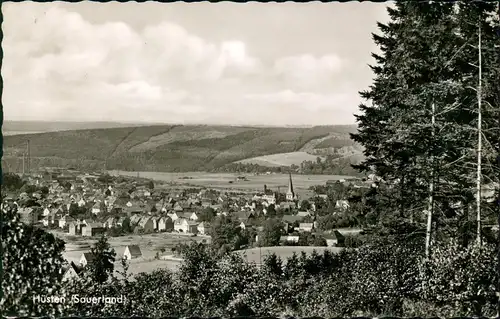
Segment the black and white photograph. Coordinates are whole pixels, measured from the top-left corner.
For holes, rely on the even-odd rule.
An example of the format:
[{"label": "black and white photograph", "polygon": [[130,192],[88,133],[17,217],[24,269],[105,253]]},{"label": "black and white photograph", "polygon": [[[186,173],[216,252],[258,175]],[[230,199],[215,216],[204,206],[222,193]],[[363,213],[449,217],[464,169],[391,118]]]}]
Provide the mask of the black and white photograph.
[{"label": "black and white photograph", "polygon": [[277,318],[500,317],[500,1],[418,1],[280,2],[93,2],[2,2],[1,102],[2,106],[0,315],[4,317],[92,317],[197,318],[272,317]]}]

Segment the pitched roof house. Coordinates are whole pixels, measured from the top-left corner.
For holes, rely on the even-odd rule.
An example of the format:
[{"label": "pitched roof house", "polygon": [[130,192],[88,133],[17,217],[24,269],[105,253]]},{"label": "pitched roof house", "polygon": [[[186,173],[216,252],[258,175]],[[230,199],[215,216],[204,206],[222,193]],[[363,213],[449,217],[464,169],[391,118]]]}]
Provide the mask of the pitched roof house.
[{"label": "pitched roof house", "polygon": [[134,258],[138,258],[142,256],[142,253],[139,246],[137,245],[129,245],[125,248],[124,255],[123,253],[124,258],[129,260]]},{"label": "pitched roof house", "polygon": [[95,255],[89,252],[85,253],[82,253],[81,257],[79,261],[79,262],[82,267],[86,267],[88,264],[92,263],[95,259]]}]

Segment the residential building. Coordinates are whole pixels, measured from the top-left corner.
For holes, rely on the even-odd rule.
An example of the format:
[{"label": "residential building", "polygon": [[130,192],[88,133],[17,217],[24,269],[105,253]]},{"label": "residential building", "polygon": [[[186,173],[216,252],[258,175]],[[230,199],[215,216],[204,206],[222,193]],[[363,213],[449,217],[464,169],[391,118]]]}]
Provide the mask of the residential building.
[{"label": "residential building", "polygon": [[174,230],[179,232],[196,234],[198,230],[198,223],[197,223],[193,221],[189,221],[186,219],[178,219],[174,224]]},{"label": "residential building", "polygon": [[144,232],[153,232],[155,228],[154,229],[153,219],[150,217],[144,217],[139,221],[138,226],[144,230]]},{"label": "residential building", "polygon": [[81,228],[79,224],[75,221],[68,223],[68,234],[73,236],[80,235],[81,235]]},{"label": "residential building", "polygon": [[100,223],[89,223],[84,227],[82,227],[82,236],[90,237],[102,234],[106,231],[106,228]]},{"label": "residential building", "polygon": [[138,258],[142,256],[142,253],[139,246],[137,245],[128,245],[125,249],[123,256],[124,258],[128,260]]},{"label": "residential building", "polygon": [[78,278],[79,275],[83,268],[83,267],[80,266],[80,267],[73,262],[70,263],[70,264],[63,268],[63,276],[62,281],[67,282],[65,281],[69,281]]},{"label": "residential building", "polygon": [[312,232],[312,231],[314,228],[314,224],[312,223],[300,223],[299,226],[299,231],[308,232]]},{"label": "residential building", "polygon": [[197,232],[202,235],[208,235],[210,230],[210,224],[206,222],[201,222],[197,227]]},{"label": "residential building", "polygon": [[162,232],[165,231],[172,231],[174,228],[174,223],[170,217],[161,217],[158,221],[158,231]]},{"label": "residential building", "polygon": [[59,221],[59,228],[63,228],[67,225],[72,222],[75,222],[76,220],[68,214],[65,214]]},{"label": "residential building", "polygon": [[339,231],[335,230],[332,233],[328,234],[324,234],[323,236],[325,239],[328,247],[343,247],[345,242],[345,236],[342,235]]},{"label": "residential building", "polygon": [[299,236],[297,235],[288,235],[286,236],[281,236],[280,238],[280,242],[283,243],[298,243],[299,239]]},{"label": "residential building", "polygon": [[92,263],[95,259],[95,255],[94,255],[91,253],[82,253],[81,257],[79,261],[79,262],[82,267],[86,267],[88,264]]}]

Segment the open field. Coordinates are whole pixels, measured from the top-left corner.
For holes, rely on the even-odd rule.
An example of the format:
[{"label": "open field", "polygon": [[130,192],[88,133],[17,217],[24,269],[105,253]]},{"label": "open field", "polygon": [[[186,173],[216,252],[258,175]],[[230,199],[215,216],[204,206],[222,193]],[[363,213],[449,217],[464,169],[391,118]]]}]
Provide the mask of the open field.
[{"label": "open field", "polygon": [[[192,237],[188,235],[169,233],[156,233],[158,234],[136,235],[132,235],[116,237],[108,237],[108,241],[113,249],[115,249],[116,255],[115,269],[121,271],[120,259],[122,258],[126,246],[132,244],[139,245],[143,255],[142,257],[129,261],[129,273],[134,274],[141,272],[149,272],[159,268],[168,268],[172,270],[176,269],[181,262],[177,260],[156,260],[155,256],[157,252],[161,255],[167,255],[171,254],[170,249],[178,243],[187,243],[193,241],[211,240],[209,236],[200,236]],[[49,231],[66,242],[66,250],[63,254],[64,258],[70,262],[78,263],[82,253],[90,251],[90,247],[97,241],[97,238],[78,237],[70,236],[60,231],[54,231]],[[162,248],[166,249],[164,253],[160,251]]]},{"label": "open field", "polygon": [[297,246],[278,246],[276,247],[270,247],[254,248],[237,251],[239,253],[249,262],[259,264],[264,260],[264,257],[270,255],[274,253],[284,261],[290,257],[292,257],[294,253],[301,254],[301,252],[305,252],[307,254],[311,254],[314,250],[321,255],[326,249],[334,253],[340,252],[344,248],[335,247],[331,247]]},{"label": "open field", "polygon": [[[267,155],[300,152],[305,152],[304,147],[308,149],[317,144],[315,140],[321,141],[328,136],[335,136],[340,140],[349,139],[349,133],[356,129],[354,125],[303,127],[248,127],[205,125],[163,125],[135,126],[131,125],[126,127],[100,128],[69,130],[22,135],[4,136],[4,164],[14,170],[22,161],[22,155],[26,148],[26,139],[30,140],[31,165],[33,169],[45,166],[71,166],[82,169],[102,169],[105,165],[108,169],[174,172],[207,171],[238,161]],[[12,126],[11,131],[31,132],[31,129],[16,129]],[[58,130],[64,129],[61,125]]]},{"label": "open field", "polygon": [[[139,172],[140,178],[147,178],[170,183],[182,185],[182,184],[195,186],[246,191],[262,191],[264,183],[270,189],[276,189],[279,187],[287,187],[289,176],[286,174],[277,174],[249,175],[226,173],[212,173],[198,172],[176,173],[150,172]],[[340,180],[349,176],[329,175],[292,175],[294,187],[299,193],[314,185],[324,184],[329,180]],[[109,174],[116,175],[122,175],[136,177],[138,172],[113,171]],[[236,181],[237,177],[244,175],[249,181]]]},{"label": "open field", "polygon": [[316,161],[317,157],[306,152],[300,151],[302,152],[297,152],[283,153],[261,156],[242,160],[235,163],[252,164],[256,164],[261,166],[272,167],[291,166],[292,164],[296,165],[300,165],[304,161]]}]

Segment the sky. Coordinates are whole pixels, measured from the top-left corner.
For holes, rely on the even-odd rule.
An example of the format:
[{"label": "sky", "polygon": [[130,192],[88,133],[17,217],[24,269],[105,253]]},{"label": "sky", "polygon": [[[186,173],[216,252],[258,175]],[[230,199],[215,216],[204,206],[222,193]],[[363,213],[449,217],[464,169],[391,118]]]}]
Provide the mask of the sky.
[{"label": "sky", "polygon": [[105,3],[91,2],[65,3],[3,2],[1,7],[4,16],[2,49],[4,54],[1,72],[4,83],[2,100],[5,120],[153,122],[158,123],[251,125],[320,125],[353,124],[361,99],[358,92],[367,89],[374,77],[368,65],[374,63],[370,53],[378,51],[371,37],[371,32],[378,32],[375,23],[388,21],[386,4],[369,2],[325,3],[316,2],[304,3],[199,3],[115,2]]}]

